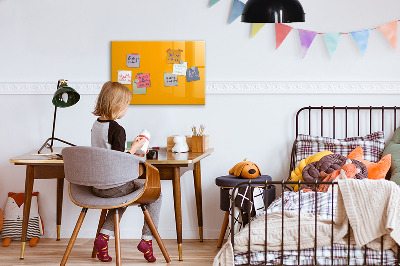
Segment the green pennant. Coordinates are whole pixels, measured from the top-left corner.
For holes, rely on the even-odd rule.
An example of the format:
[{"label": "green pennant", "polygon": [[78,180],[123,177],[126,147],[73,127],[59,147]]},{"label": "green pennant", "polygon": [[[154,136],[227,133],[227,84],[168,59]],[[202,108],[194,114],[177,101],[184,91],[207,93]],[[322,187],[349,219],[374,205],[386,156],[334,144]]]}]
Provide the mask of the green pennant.
[{"label": "green pennant", "polygon": [[210,0],[209,8],[210,7],[211,7],[215,4],[221,0]]}]

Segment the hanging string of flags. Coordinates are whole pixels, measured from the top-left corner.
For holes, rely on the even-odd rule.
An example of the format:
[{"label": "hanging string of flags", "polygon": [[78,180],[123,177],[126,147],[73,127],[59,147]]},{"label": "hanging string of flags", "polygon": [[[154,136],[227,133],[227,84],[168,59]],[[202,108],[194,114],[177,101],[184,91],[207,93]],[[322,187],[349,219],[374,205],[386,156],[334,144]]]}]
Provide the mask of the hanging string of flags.
[{"label": "hanging string of flags", "polygon": [[[313,41],[317,35],[322,35],[329,53],[330,57],[333,57],[339,43],[340,37],[345,34],[351,34],[362,54],[364,55],[367,49],[371,30],[375,30],[379,29],[395,51],[397,48],[397,41],[398,23],[399,19],[379,26],[374,28],[370,28],[362,30],[347,32],[342,32],[324,33],[295,28],[284,24],[275,23],[276,45],[277,50],[281,44],[292,30],[297,30],[299,33],[300,41],[302,49],[302,57],[304,58]],[[229,23],[231,23],[241,16],[245,4],[239,0],[233,0],[232,8],[229,20]],[[261,29],[266,23],[252,23],[252,29],[251,38],[253,38]],[[210,0],[209,8],[211,7],[221,0]]]}]

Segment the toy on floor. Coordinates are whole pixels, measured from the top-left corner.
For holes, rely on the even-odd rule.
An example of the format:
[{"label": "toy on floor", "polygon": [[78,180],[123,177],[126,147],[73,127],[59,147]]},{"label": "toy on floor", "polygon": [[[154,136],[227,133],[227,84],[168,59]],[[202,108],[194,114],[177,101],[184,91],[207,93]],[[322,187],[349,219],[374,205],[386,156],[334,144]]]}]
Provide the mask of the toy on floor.
[{"label": "toy on floor", "polygon": [[[22,227],[24,202],[24,193],[17,193],[9,192],[6,204],[4,210],[4,215],[3,226],[1,230],[1,234],[3,241],[3,246],[5,247],[9,246],[10,242],[13,240],[21,240]],[[38,196],[39,192],[33,192],[32,195],[31,205],[28,226],[27,239],[30,239],[29,243],[30,247],[35,246],[41,235],[43,235],[43,224],[40,217],[38,209]]]},{"label": "toy on floor", "polygon": [[3,225],[3,213],[0,207],[0,233]]},{"label": "toy on floor", "polygon": [[250,161],[247,161],[247,157],[244,161],[237,163],[229,172],[230,175],[234,175],[238,177],[240,176],[241,177],[251,179],[256,178],[261,175],[261,173],[258,166],[254,163]]}]

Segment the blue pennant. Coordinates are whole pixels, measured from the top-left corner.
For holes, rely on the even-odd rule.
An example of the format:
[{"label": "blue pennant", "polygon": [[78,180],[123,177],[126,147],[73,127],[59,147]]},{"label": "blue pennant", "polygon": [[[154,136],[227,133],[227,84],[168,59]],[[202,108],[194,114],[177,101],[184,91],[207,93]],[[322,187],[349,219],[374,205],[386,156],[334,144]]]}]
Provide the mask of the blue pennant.
[{"label": "blue pennant", "polygon": [[238,0],[233,0],[233,4],[231,14],[229,21],[229,23],[231,23],[235,20],[240,16],[241,16],[243,9],[245,5],[244,3]]}]

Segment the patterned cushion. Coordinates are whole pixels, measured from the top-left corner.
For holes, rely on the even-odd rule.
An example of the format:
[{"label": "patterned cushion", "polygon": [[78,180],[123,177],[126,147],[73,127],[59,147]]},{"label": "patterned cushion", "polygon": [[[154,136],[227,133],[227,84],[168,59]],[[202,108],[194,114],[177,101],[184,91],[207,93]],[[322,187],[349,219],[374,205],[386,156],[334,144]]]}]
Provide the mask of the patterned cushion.
[{"label": "patterned cushion", "polygon": [[379,131],[370,134],[363,137],[354,137],[342,139],[335,139],[327,137],[312,136],[308,135],[299,134],[296,140],[295,155],[295,164],[297,165],[303,159],[316,153],[324,150],[328,150],[334,153],[339,154],[346,156],[354,149],[358,146],[361,146],[364,151],[364,159],[372,162],[376,162],[380,160],[384,147],[384,135],[383,131]]}]

